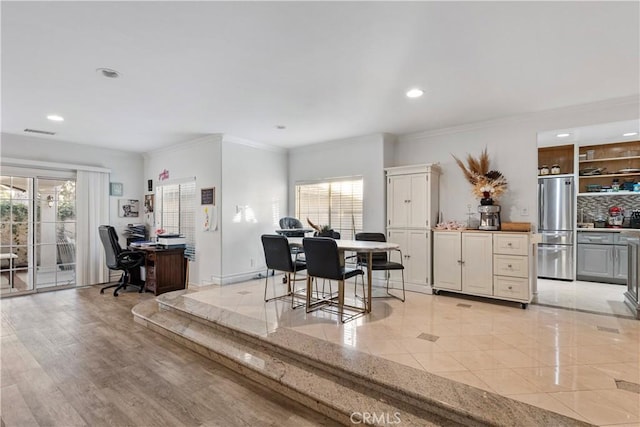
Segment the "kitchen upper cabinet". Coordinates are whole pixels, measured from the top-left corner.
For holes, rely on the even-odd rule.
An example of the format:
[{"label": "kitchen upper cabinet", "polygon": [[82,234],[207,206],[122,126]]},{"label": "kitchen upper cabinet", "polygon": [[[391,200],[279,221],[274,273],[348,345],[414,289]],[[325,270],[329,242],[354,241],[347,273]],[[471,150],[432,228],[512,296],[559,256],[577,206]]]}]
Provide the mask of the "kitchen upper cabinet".
[{"label": "kitchen upper cabinet", "polygon": [[536,250],[529,234],[521,233],[466,231],[446,231],[434,230],[433,235],[433,290],[437,295],[441,290],[489,297],[519,302],[524,309],[531,300],[532,282],[535,278],[534,266]]},{"label": "kitchen upper cabinet", "polygon": [[387,228],[428,228],[435,225],[438,208],[438,186],[440,170],[436,165],[421,165],[423,166],[400,167],[386,169],[387,175]]}]

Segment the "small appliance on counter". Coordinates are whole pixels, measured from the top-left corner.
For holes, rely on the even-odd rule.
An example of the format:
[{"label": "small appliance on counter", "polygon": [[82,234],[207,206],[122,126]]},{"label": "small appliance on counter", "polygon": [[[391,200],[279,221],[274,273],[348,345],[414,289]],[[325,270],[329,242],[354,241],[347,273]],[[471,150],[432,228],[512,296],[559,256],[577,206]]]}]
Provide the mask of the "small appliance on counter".
[{"label": "small appliance on counter", "polygon": [[631,214],[630,217],[630,227],[636,229],[640,229],[640,209],[634,209]]},{"label": "small appliance on counter", "polygon": [[500,212],[500,205],[482,205],[477,207],[480,214],[480,224],[479,229],[484,230],[497,231],[501,229]]},{"label": "small appliance on counter", "polygon": [[614,228],[618,228],[622,227],[624,220],[624,213],[623,209],[617,206],[614,206],[609,208],[608,226]]}]

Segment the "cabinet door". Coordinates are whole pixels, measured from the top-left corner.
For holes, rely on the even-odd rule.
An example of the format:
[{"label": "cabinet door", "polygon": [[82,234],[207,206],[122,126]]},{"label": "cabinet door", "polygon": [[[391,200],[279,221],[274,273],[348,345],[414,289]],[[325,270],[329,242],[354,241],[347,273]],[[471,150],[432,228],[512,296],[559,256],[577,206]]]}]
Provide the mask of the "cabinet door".
[{"label": "cabinet door", "polygon": [[614,279],[618,279],[626,282],[628,275],[628,246],[616,245],[614,248],[614,262],[613,275]]},{"label": "cabinet door", "polygon": [[465,293],[484,295],[493,295],[493,241],[492,234],[474,233],[462,233],[462,289]]},{"label": "cabinet door", "polygon": [[407,233],[407,260],[405,263],[405,280],[411,283],[428,286],[430,282],[429,277],[430,270],[429,253],[430,242],[428,230],[409,230]]},{"label": "cabinet door", "polygon": [[433,288],[442,289],[461,290],[461,234],[457,232],[434,232],[433,237],[433,255],[434,269]]},{"label": "cabinet door", "polygon": [[578,249],[577,274],[579,280],[581,277],[590,278],[612,279],[613,275],[613,245],[579,244]]},{"label": "cabinet door", "polygon": [[416,174],[414,175],[410,175],[410,194],[408,206],[409,210],[408,227],[419,228],[428,227],[428,202],[428,174]]},{"label": "cabinet door", "polygon": [[387,197],[387,205],[388,227],[407,227],[408,223],[409,209],[411,194],[411,175],[400,175],[398,176],[393,176],[388,178]]}]

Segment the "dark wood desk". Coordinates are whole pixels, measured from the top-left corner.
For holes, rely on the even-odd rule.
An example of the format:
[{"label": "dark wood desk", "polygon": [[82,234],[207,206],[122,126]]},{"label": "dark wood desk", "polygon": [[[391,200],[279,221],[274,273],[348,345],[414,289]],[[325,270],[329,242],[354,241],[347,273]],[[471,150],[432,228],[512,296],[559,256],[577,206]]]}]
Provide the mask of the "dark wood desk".
[{"label": "dark wood desk", "polygon": [[142,247],[133,249],[146,252],[145,265],[145,290],[153,292],[156,295],[171,291],[185,289],[186,269],[186,261],[184,257],[184,248],[177,248],[167,249],[155,247]]}]

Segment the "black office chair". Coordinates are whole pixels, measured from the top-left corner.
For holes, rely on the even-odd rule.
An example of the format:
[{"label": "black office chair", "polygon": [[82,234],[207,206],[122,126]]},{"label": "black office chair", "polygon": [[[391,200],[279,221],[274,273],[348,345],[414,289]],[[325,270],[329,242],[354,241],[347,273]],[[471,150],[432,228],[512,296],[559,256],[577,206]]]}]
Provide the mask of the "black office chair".
[{"label": "black office chair", "polygon": [[[365,266],[372,271],[387,271],[386,278],[386,288],[387,296],[399,299],[404,302],[405,298],[404,269],[402,262],[402,253],[400,249],[396,249],[400,254],[400,263],[391,261],[386,251],[382,252],[376,252],[372,254],[372,265],[368,266],[368,257],[366,253],[357,253],[357,264],[360,266]],[[389,270],[400,270],[402,275],[402,298],[389,292]],[[386,237],[384,233],[361,232],[362,233],[356,233],[355,240],[381,242],[386,242]]]},{"label": "black office chair", "polygon": [[[311,296],[311,278],[319,278],[338,281],[338,312],[341,322],[345,322],[344,315],[344,307],[356,310],[356,314],[351,316],[346,320],[350,320],[356,316],[365,312],[365,310],[359,307],[344,305],[345,296],[344,281],[352,277],[356,277],[357,284],[357,276],[365,274],[362,269],[348,269],[341,265],[340,256],[337,245],[334,239],[322,237],[303,238],[303,247],[305,252],[307,269],[307,290],[306,295],[307,303],[306,312],[312,311]],[[313,305],[331,302],[331,296],[329,300],[316,301]],[[363,293],[364,291],[364,277],[363,279]],[[364,306],[366,308],[366,300]]]},{"label": "black office chair", "polygon": [[115,287],[114,296],[117,297],[119,289],[125,289],[129,285],[139,288],[139,292],[143,292],[145,286],[129,283],[130,273],[132,269],[137,268],[143,264],[145,260],[145,253],[141,251],[124,250],[120,247],[117,234],[114,227],[102,224],[99,228],[99,235],[105,250],[107,267],[111,270],[119,270],[123,271],[121,278],[116,284],[103,287],[100,291],[101,295],[107,289]]},{"label": "black office chair", "polygon": [[[294,306],[295,286],[295,281],[304,279],[296,279],[296,273],[306,269],[306,264],[296,258],[294,262],[292,258],[288,241],[286,237],[281,235],[262,235],[261,237],[267,269],[264,298],[265,302],[286,297],[291,295],[291,305],[293,309],[298,307]],[[272,270],[275,275],[275,270],[281,271],[286,273],[286,282],[288,285],[288,290],[286,294],[281,295],[270,298],[267,298],[267,291],[269,275],[269,270]],[[293,272],[293,277],[290,276]]]}]

